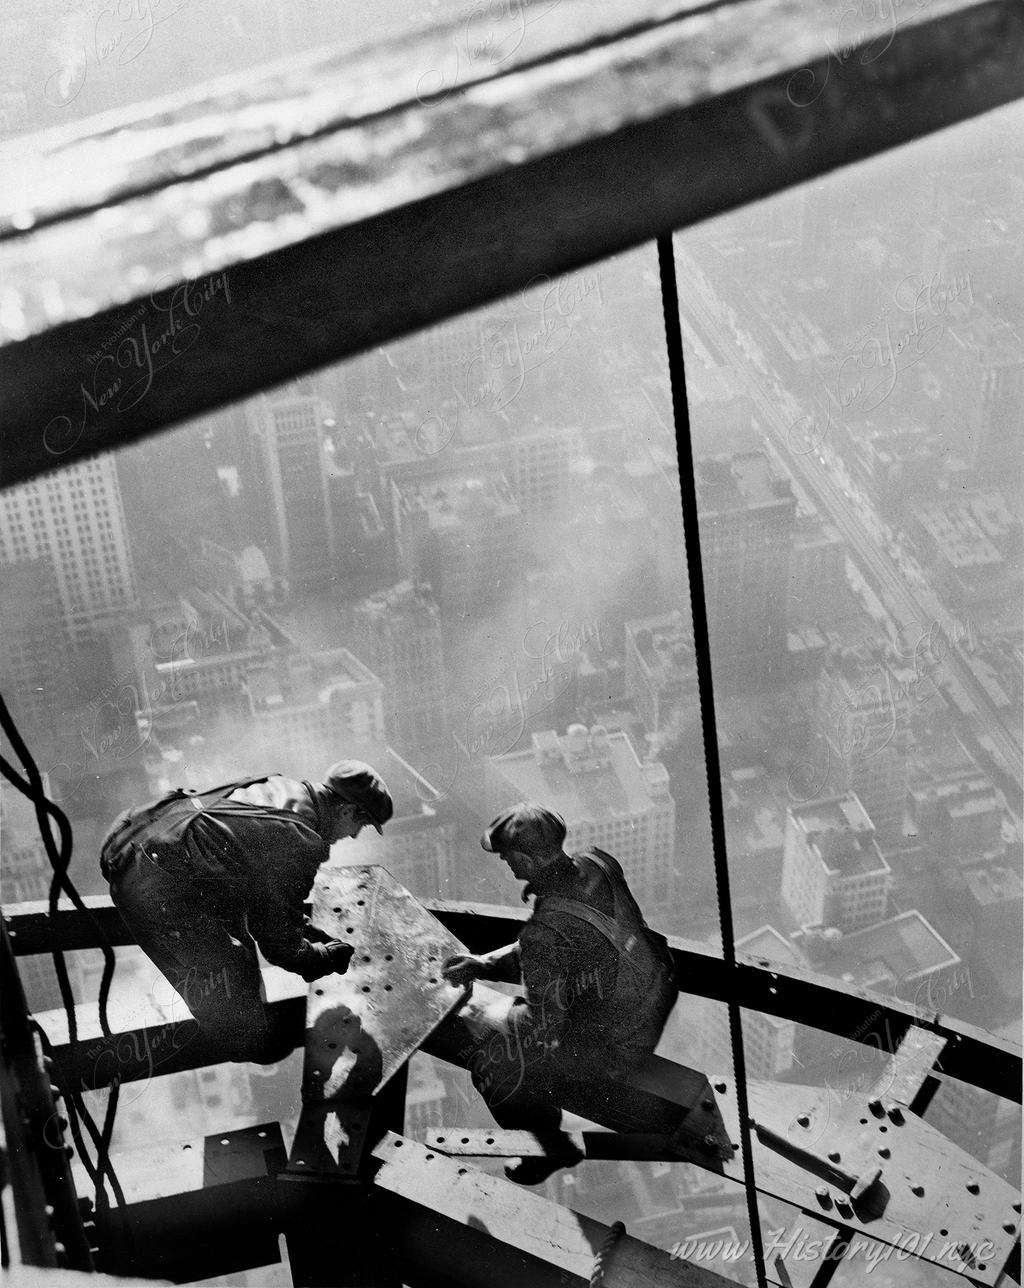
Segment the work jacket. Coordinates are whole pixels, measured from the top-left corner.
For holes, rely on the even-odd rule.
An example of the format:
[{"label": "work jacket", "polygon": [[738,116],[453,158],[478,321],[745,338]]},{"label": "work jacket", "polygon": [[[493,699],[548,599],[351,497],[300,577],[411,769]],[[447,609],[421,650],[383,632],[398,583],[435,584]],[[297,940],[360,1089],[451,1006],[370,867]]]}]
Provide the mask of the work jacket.
[{"label": "work jacket", "polygon": [[314,980],[332,969],[324,945],[307,939],[303,906],[318,868],[329,856],[329,844],[319,832],[319,804],[312,785],[275,775],[228,784],[201,794],[177,789],[152,803],[121,813],[101,847],[101,868],[118,903],[119,877],[129,867],[150,879],[130,883],[133,906],[125,910],[135,920],[153,912],[165,892],[173,888],[175,906],[191,904],[202,917],[223,922],[229,933],[248,930],[269,962]]},{"label": "work jacket", "polygon": [[519,964],[531,1029],[563,1064],[631,1065],[653,1050],[677,995],[674,965],[663,936],[649,930],[628,888],[619,862],[601,850],[592,849],[572,856],[545,876],[531,916],[519,935]]}]

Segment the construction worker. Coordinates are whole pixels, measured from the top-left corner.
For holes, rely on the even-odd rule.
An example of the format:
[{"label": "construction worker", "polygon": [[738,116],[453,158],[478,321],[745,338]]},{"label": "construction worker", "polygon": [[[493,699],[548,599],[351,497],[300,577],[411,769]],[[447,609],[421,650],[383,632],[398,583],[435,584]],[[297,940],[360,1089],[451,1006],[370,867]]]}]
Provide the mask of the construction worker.
[{"label": "construction worker", "polygon": [[284,1057],[294,1044],[273,1028],[267,1011],[256,946],[269,962],[311,980],[346,970],[353,951],[349,944],[328,940],[308,924],[303,906],[317,871],[335,841],[355,837],[368,824],[380,832],[393,813],[392,797],[376,771],[361,761],[341,761],[329,769],[322,783],[302,782],[276,775],[234,782],[200,794],[176,789],[158,800],[119,815],[101,847],[101,866],[114,902],[141,947],[163,973],[207,1035],[221,1044],[224,1059],[272,1063]]},{"label": "construction worker", "polygon": [[479,1006],[470,999],[459,1014],[465,1030],[474,1035],[475,1048],[469,1062],[474,1081],[499,1126],[530,1130],[544,1146],[544,1157],[527,1157],[506,1168],[507,1176],[523,1184],[538,1184],[560,1167],[576,1164],[582,1155],[561,1127],[560,1087],[628,1073],[653,1052],[678,993],[673,960],[664,937],[650,930],[627,886],[620,864],[596,847],[569,856],[563,849],[567,829],[561,817],[540,805],[523,803],[499,813],[482,836],[482,849],[496,854],[525,885],[523,900],[535,896],[533,912],[514,943],[484,955],[461,955],[447,960],[442,971],[449,983],[464,987],[476,979],[523,983],[525,994],[508,1007],[503,1003]]}]

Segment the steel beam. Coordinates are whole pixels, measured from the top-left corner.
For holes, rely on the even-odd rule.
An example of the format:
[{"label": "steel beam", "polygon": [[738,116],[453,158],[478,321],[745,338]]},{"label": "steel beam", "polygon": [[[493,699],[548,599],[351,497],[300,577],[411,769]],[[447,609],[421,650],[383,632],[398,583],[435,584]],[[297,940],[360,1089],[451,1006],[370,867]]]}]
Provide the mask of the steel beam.
[{"label": "steel beam", "polygon": [[[467,1288],[566,1288],[591,1284],[599,1251],[609,1242],[609,1227],[546,1200],[502,1178],[494,1177],[391,1133],[374,1152],[380,1166],[374,1178],[374,1190],[387,1197],[394,1242],[404,1281],[413,1287],[444,1284]],[[603,1288],[628,1288],[641,1283],[652,1288],[734,1288],[734,1282],[696,1264],[674,1259],[670,1255],[624,1233],[611,1247],[604,1261]]]},{"label": "steel beam", "polygon": [[[422,1143],[428,1147],[450,1156],[509,1158],[545,1155],[545,1148],[536,1136],[527,1131],[449,1126],[431,1131]],[[680,1152],[672,1146],[672,1136],[661,1134],[606,1131],[567,1132],[587,1160],[666,1161],[682,1161]]]},{"label": "steel beam", "polygon": [[[880,6],[838,55],[836,18],[808,0],[747,0],[649,11],[638,22],[622,13],[621,28],[425,98],[407,92],[361,117],[341,101],[318,111],[338,67],[303,65],[308,93],[279,114],[287,143],[253,141],[247,114],[271,130],[279,100],[258,86],[228,102],[141,114],[139,135],[124,125],[122,143],[158,152],[168,129],[179,129],[201,161],[193,174],[177,154],[141,159],[140,174],[78,200],[71,189],[52,194],[53,172],[90,175],[115,144],[74,137],[24,183],[0,251],[5,296],[0,413],[7,432],[4,486],[124,443],[524,287],[541,275],[559,274],[1006,103],[1024,94],[1024,15],[1017,0],[935,0],[896,21]],[[386,49],[364,61],[387,81],[400,51]],[[229,139],[238,125],[244,143],[239,151],[216,152],[208,138]]]},{"label": "steel beam", "polygon": [[265,1123],[189,1141],[164,1143],[141,1150],[120,1151],[115,1162],[128,1205],[123,1211],[115,1206],[96,1214],[97,1266],[102,1271],[125,1276],[168,1279],[177,1283],[231,1273],[279,1261],[278,1236],[281,1227],[277,1210],[275,1175],[285,1164],[285,1151],[279,1123]]},{"label": "steel beam", "polygon": [[[669,940],[685,992],[724,1001],[733,995],[742,1007],[787,1019],[895,1054],[911,1028],[922,1029],[946,1041],[937,1071],[1016,1103],[1021,1103],[1021,1046],[962,1021],[850,985],[842,981],[742,955],[734,972],[705,945],[671,936]],[[135,942],[108,897],[87,898],[88,914],[61,908],[56,929],[49,921],[44,902],[9,905],[4,910],[15,955],[100,947],[104,936],[114,947]],[[527,915],[519,910],[425,899],[424,906],[473,952],[486,951],[513,940]],[[155,1034],[139,1049],[168,1051],[168,1059],[186,1061],[173,1067],[197,1067],[197,1063],[217,1063],[215,1058],[189,1063],[189,1056],[170,1053],[171,1034]],[[301,1044],[301,1009],[294,1008],[295,1045]],[[93,1036],[86,1010],[83,1031]],[[197,1056],[204,1048],[189,1045],[190,1055]],[[48,1023],[60,1032],[59,1014]]]},{"label": "steel beam", "polygon": [[15,1227],[7,1234],[21,1261],[44,1267],[59,1267],[90,1272],[93,1267],[64,1140],[65,1121],[57,1111],[57,1090],[44,1072],[38,1038],[33,1029],[5,924],[0,927],[0,1172],[0,1189],[13,1191]]}]

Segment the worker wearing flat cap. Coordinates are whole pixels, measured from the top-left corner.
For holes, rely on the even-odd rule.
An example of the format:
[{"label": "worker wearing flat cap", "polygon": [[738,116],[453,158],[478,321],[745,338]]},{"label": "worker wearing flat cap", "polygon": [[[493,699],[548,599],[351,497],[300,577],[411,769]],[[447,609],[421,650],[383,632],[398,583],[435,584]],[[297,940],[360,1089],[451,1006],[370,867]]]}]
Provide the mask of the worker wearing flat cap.
[{"label": "worker wearing flat cap", "polygon": [[235,782],[201,793],[175,789],[156,801],[119,815],[101,847],[101,868],[110,885],[112,899],[138,942],[184,1001],[206,1035],[222,1044],[223,1058],[271,1063],[286,1056],[292,1044],[273,1030],[266,1005],[256,946],[269,962],[312,981],[330,973],[345,973],[352,954],[351,946],[320,935],[305,918],[304,905],[316,873],[335,841],[356,837],[365,825],[380,831],[393,814],[392,796],[374,768],[360,761],[345,760],[331,767],[320,784],[274,775]]},{"label": "worker wearing flat cap", "polygon": [[594,847],[571,855],[565,852],[566,825],[560,816],[542,806],[524,802],[500,813],[485,831],[480,845],[509,866],[514,877],[527,883],[522,898],[535,897],[533,911],[515,943],[483,955],[460,955],[445,962],[444,975],[451,984],[466,986],[476,979],[522,983],[525,992],[508,1009],[474,1016],[469,1003],[463,1013],[478,1042],[469,1064],[475,1084],[501,1127],[533,1131],[544,1147],[544,1156],[525,1158],[505,1170],[512,1180],[536,1185],[558,1168],[579,1162],[580,1152],[561,1128],[560,1089],[599,1078],[623,1076],[653,1052],[677,995],[674,964],[664,937],[650,930],[627,886],[621,866],[613,857]]}]

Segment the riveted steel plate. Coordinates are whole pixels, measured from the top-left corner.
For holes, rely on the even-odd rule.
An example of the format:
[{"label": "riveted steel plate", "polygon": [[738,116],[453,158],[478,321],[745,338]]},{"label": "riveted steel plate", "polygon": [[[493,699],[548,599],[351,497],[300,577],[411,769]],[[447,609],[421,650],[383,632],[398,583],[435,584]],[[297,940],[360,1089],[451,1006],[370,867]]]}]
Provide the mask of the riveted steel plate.
[{"label": "riveted steel plate", "polygon": [[450,986],[440,976],[444,960],[467,949],[380,866],[322,868],[313,886],[311,919],[315,927],[332,938],[353,944],[354,954],[346,974],[325,976],[311,985],[307,1010],[303,1098],[306,1103],[363,1099],[376,1093],[465,996],[464,990]]},{"label": "riveted steel plate", "polygon": [[[975,1284],[996,1285],[1020,1232],[1020,1193],[907,1109],[894,1118],[874,1115],[868,1106],[869,1096],[852,1094],[845,1101],[828,1089],[748,1080],[748,1096],[751,1118],[785,1141],[787,1155],[751,1134],[755,1184],[759,1191],[798,1206],[828,1224],[846,1226],[863,1240],[875,1239],[904,1253],[965,1275]],[[824,1179],[821,1171],[842,1171],[858,1178],[880,1167],[885,1213],[869,1217],[855,1210],[842,1186]],[[727,1088],[716,1097],[733,1142],[740,1141],[732,1079],[722,1075],[711,1079],[713,1086]],[[744,1179],[740,1151],[722,1167],[725,1174],[740,1182]],[[828,1194],[824,1203],[817,1191]]]}]

